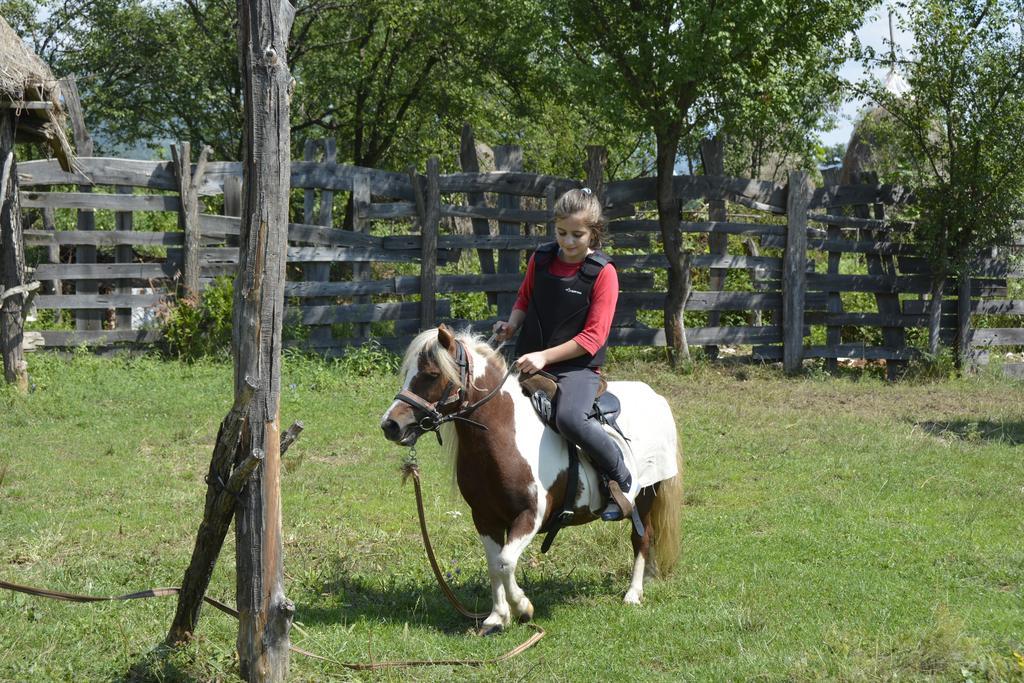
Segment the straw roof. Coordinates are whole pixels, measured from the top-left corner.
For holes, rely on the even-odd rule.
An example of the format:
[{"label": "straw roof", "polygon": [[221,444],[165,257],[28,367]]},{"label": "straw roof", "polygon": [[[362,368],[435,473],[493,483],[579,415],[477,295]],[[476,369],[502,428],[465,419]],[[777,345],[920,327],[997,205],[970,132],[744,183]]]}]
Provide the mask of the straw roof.
[{"label": "straw roof", "polygon": [[0,16],[0,112],[13,108],[17,119],[17,134],[19,141],[31,141],[48,143],[65,171],[72,171],[73,153],[64,130],[65,114],[61,104],[61,92],[58,82],[47,65],[29,49],[4,19]]}]

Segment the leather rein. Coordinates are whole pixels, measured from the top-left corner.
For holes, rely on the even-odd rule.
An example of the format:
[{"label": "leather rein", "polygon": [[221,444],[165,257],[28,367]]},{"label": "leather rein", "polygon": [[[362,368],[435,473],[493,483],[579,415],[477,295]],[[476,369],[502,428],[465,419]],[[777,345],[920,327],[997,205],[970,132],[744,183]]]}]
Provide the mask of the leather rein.
[{"label": "leather rein", "polygon": [[472,355],[461,340],[456,340],[454,359],[459,371],[459,385],[449,379],[438,401],[430,402],[408,389],[401,390],[394,398],[407,404],[424,415],[417,420],[418,426],[425,432],[434,432],[439,445],[443,444],[439,430],[440,426],[449,421],[459,420],[488,431],[488,426],[468,418],[473,412],[493,398],[500,390],[513,371],[511,365],[501,381],[488,393],[478,401],[470,403],[467,388],[472,383],[473,369]]}]

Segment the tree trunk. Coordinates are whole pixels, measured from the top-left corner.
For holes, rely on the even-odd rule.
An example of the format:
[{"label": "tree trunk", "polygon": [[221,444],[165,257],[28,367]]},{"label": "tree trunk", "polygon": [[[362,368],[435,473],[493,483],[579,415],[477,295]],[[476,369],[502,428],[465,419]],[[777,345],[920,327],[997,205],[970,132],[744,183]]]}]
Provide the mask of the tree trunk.
[{"label": "tree trunk", "polygon": [[237,605],[240,619],[237,646],[242,677],[250,681],[285,681],[289,664],[289,635],[295,606],[284,596],[281,527],[279,410],[281,333],[282,329],[290,176],[290,130],[289,113],[291,78],[286,58],[288,36],[295,10],[286,0],[238,0],[239,33],[244,99],[243,207],[240,234],[240,257],[235,282],[232,343],[235,362],[235,396],[242,396],[251,380],[255,387],[238,453],[239,465],[252,457],[263,460],[241,492],[236,517]]},{"label": "tree trunk", "polygon": [[668,276],[667,291],[664,308],[664,319],[666,342],[670,362],[674,368],[683,351],[683,329],[682,318],[685,301],[685,266],[680,227],[680,203],[674,192],[674,167],[681,131],[676,123],[656,132],[657,200],[659,224],[668,265]]},{"label": "tree trunk", "polygon": [[[25,259],[14,145],[16,120],[13,110],[0,109],[0,293],[25,284]],[[28,294],[14,293],[0,300],[0,349],[6,382],[13,384],[22,392],[28,391],[28,375],[22,347],[24,318],[23,306]]]}]

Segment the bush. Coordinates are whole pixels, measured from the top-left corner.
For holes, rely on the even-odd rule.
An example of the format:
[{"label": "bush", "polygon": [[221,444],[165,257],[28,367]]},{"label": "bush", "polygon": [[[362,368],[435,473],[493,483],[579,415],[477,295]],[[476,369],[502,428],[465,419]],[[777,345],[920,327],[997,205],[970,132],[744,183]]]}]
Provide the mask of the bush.
[{"label": "bush", "polygon": [[204,290],[198,302],[193,299],[180,299],[169,307],[163,315],[163,330],[166,352],[173,357],[190,362],[204,357],[229,355],[230,351],[232,328],[233,280],[230,276],[221,276]]}]

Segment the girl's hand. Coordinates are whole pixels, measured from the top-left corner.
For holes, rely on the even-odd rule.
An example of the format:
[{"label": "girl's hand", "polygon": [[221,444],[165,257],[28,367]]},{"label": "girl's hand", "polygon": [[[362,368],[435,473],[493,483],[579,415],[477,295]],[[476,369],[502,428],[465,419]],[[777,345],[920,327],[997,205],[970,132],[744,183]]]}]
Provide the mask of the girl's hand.
[{"label": "girl's hand", "polygon": [[515,364],[522,372],[530,374],[540,371],[549,363],[544,352],[540,351],[526,354],[517,359]]},{"label": "girl's hand", "polygon": [[502,342],[506,341],[515,334],[517,328],[506,321],[498,321],[493,326],[492,331],[497,341]]}]

